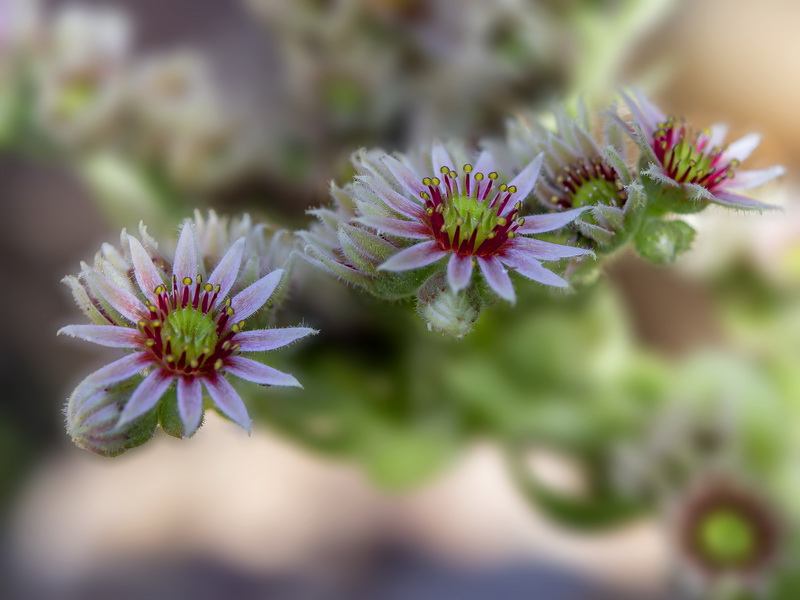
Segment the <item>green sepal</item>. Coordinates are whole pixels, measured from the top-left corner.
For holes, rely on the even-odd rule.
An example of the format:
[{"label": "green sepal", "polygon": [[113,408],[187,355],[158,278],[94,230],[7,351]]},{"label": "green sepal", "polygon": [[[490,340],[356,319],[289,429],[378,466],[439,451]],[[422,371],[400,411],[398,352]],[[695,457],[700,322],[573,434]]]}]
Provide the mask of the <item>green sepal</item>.
[{"label": "green sepal", "polygon": [[380,237],[361,228],[340,222],[338,230],[338,237],[342,250],[352,265],[358,269],[370,274],[375,274],[377,267],[388,259],[391,255],[397,251],[396,247]]},{"label": "green sepal", "polygon": [[650,218],[645,222],[637,233],[634,241],[637,252],[645,259],[656,264],[670,264],[681,254],[685,252],[690,248],[696,234],[695,230],[686,222],[679,220],[671,220],[667,221],[656,218]]},{"label": "green sepal", "polygon": [[159,402],[157,413],[158,413],[158,421],[162,430],[169,435],[181,439],[191,437],[195,433],[193,432],[186,436],[184,424],[180,416],[177,403],[177,385],[170,387]]},{"label": "green sepal", "polygon": [[438,272],[429,278],[420,288],[417,295],[417,313],[425,321],[429,328],[459,338],[470,333],[481,312],[482,303],[473,286],[458,293],[452,291],[449,287],[444,273]]},{"label": "green sepal", "polygon": [[328,270],[348,282],[366,289],[371,290],[373,279],[374,278],[346,266],[327,256],[315,247],[308,244],[305,248],[305,252],[312,261],[319,263]]}]

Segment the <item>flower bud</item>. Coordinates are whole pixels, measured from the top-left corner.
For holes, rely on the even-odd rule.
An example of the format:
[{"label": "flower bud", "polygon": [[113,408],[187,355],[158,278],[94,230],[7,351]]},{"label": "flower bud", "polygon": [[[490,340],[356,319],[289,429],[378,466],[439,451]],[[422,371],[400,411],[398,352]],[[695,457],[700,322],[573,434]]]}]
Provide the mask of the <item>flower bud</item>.
[{"label": "flower bud", "polygon": [[459,338],[470,333],[481,311],[481,303],[474,289],[462,292],[454,292],[448,285],[444,274],[438,273],[428,279],[419,290],[417,298],[417,312],[425,321],[429,329],[435,329],[443,333]]},{"label": "flower bud", "polygon": [[681,254],[689,250],[694,239],[696,231],[688,224],[680,220],[664,220],[652,218],[645,222],[635,236],[635,245],[638,253],[648,261],[658,264],[668,264],[672,262]]}]

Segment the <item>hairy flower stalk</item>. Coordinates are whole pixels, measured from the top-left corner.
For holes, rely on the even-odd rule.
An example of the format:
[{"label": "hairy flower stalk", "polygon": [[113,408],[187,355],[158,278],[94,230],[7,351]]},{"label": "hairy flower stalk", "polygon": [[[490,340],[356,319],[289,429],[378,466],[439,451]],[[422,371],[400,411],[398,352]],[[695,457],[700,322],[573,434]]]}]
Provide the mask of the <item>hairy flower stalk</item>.
[{"label": "hairy flower stalk", "polygon": [[559,229],[573,221],[586,207],[581,207],[563,213],[523,216],[523,203],[533,189],[542,164],[542,155],[533,160],[509,183],[501,182],[490,153],[484,150],[475,164],[466,163],[457,171],[453,160],[444,146],[434,145],[431,156],[432,174],[420,175],[394,157],[384,156],[382,161],[396,182],[390,188],[377,172],[362,179],[372,192],[390,210],[387,216],[364,214],[358,221],[385,235],[417,242],[395,254],[379,266],[379,270],[398,272],[421,268],[447,258],[446,274],[449,286],[455,293],[470,286],[474,267],[478,267],[490,289],[503,299],[514,302],[515,294],[508,270],[513,270],[530,279],[550,286],[565,287],[569,282],[542,266],[541,262],[592,254],[589,250],[545,242],[525,236]]},{"label": "hairy flower stalk", "polygon": [[[164,258],[148,251],[139,239],[123,234],[128,246],[126,254],[107,249],[92,269],[85,265],[79,278],[66,278],[80,306],[95,323],[91,325],[69,325],[58,332],[110,347],[128,349],[131,353],[88,376],[78,387],[67,410],[68,428],[77,444],[94,449],[84,442],[85,435],[78,435],[78,422],[85,422],[86,398],[93,395],[100,397],[88,403],[88,408],[103,404],[103,393],[110,393],[113,386],[135,378],[138,382],[120,409],[115,431],[124,431],[155,409],[163,398],[166,403],[172,398],[166,393],[174,386],[182,436],[192,436],[202,422],[203,397],[206,393],[219,412],[249,431],[252,425],[245,405],[226,377],[230,375],[265,385],[300,386],[295,378],[242,355],[279,348],[313,332],[309,327],[247,330],[247,322],[271,297],[281,281],[283,270],[275,270],[252,283],[233,297],[229,295],[242,266],[245,237],[232,243],[208,277],[198,250],[196,225],[188,220],[183,226],[171,266]],[[162,411],[168,413],[170,408],[162,405]],[[139,374],[145,372],[144,379],[138,380]]]},{"label": "hairy flower stalk", "polygon": [[[779,166],[757,171],[740,171],[739,166],[753,152],[760,142],[760,135],[750,134],[730,144],[723,144],[727,127],[718,124],[700,131],[694,131],[682,120],[665,114],[640,92],[635,91],[635,100],[626,94],[622,94],[635,119],[635,129],[626,128],[641,148],[645,159],[651,162],[644,174],[664,186],[681,189],[684,197],[683,210],[673,206],[674,212],[690,212],[703,208],[708,201],[734,208],[764,210],[772,207],[736,192],[755,188],[783,174],[786,170]],[[685,200],[693,201],[689,205]]]}]

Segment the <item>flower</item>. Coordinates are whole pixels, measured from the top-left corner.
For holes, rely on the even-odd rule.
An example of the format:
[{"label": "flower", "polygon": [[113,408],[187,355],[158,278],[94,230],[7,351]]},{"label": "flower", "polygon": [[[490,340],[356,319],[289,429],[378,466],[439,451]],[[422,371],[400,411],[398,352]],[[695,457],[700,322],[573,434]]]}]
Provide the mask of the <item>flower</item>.
[{"label": "flower", "polygon": [[784,540],[782,520],[773,505],[749,484],[728,476],[711,473],[680,499],[675,509],[671,526],[684,572],[697,587],[732,586],[750,588],[763,584],[763,578],[777,563]]},{"label": "flower", "polygon": [[129,354],[88,376],[79,386],[80,398],[138,376],[143,370],[147,373],[127,400],[116,424],[118,429],[124,428],[152,411],[175,383],[177,394],[177,411],[183,426],[182,436],[190,436],[198,429],[202,418],[204,390],[221,413],[249,431],[251,423],[246,407],[227,379],[228,374],[265,385],[300,386],[294,377],[241,355],[276,349],[315,332],[305,327],[245,331],[246,320],[265,304],[280,283],[283,270],[275,270],[262,277],[231,298],[229,294],[242,265],[245,239],[241,238],[231,244],[207,278],[198,250],[196,225],[188,220],[182,228],[171,266],[162,256],[145,248],[154,246],[153,240],[143,232],[143,242],[124,232],[122,236],[128,247],[126,255],[107,246],[91,268],[84,264],[80,277],[66,278],[80,306],[95,324],[69,325],[58,332],[106,346],[131,350]]},{"label": "flower", "polygon": [[785,170],[781,165],[757,171],[739,171],[740,164],[754,151],[760,141],[760,135],[750,134],[728,145],[723,144],[727,128],[720,124],[698,132],[694,131],[683,121],[672,116],[668,117],[639,91],[634,91],[636,101],[626,94],[622,94],[634,117],[636,125],[633,136],[652,165],[643,173],[664,185],[682,188],[692,200],[715,202],[724,206],[743,209],[768,209],[773,207],[737,193],[731,190],[745,190],[757,187],[783,174]]},{"label": "flower", "polygon": [[586,207],[553,214],[522,216],[522,204],[534,188],[543,160],[542,154],[535,158],[508,184],[500,182],[492,154],[487,151],[481,153],[475,164],[464,163],[460,175],[454,168],[454,162],[443,145],[435,144],[432,150],[430,171],[419,173],[393,156],[383,155],[381,162],[390,177],[375,169],[362,179],[372,196],[390,210],[389,216],[376,216],[375,210],[358,203],[362,215],[359,222],[385,235],[414,240],[414,244],[399,251],[379,266],[379,270],[397,272],[411,270],[429,265],[447,257],[447,278],[450,288],[456,292],[469,287],[475,265],[479,267],[489,287],[499,296],[513,303],[516,296],[507,268],[537,282],[558,287],[568,286],[567,281],[543,267],[541,262],[592,254],[589,250],[545,242],[526,236],[558,229],[573,221]]},{"label": "flower", "polygon": [[640,187],[626,164],[626,153],[622,132],[615,121],[606,122],[602,150],[590,134],[591,124],[584,105],[580,104],[578,117],[572,120],[563,109],[555,112],[556,129],[548,129],[536,120],[518,120],[510,123],[508,134],[510,148],[523,160],[528,161],[540,153],[544,153],[543,171],[533,191],[540,204],[549,210],[563,211],[582,206],[593,207],[591,213],[576,221],[576,228],[595,245],[606,246],[612,242],[616,233],[623,228],[633,209],[638,206],[641,195]]}]

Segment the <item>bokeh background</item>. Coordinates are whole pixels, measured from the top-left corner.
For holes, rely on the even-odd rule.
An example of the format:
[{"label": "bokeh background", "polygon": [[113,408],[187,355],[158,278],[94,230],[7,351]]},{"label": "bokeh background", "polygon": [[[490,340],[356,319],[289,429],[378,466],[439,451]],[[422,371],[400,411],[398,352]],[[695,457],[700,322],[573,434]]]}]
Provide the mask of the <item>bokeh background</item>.
[{"label": "bokeh background", "polygon": [[[503,437],[512,438],[513,422],[558,422],[567,439],[581,438],[582,459],[625,441],[644,444],[654,423],[614,430],[622,398],[663,394],[679,405],[693,393],[674,393],[676,379],[724,397],[746,388],[750,404],[736,415],[781,439],[791,439],[799,422],[792,376],[799,359],[800,215],[794,193],[800,144],[799,5],[791,0],[569,0],[449,1],[101,0],[81,4],[90,14],[117,8],[131,20],[136,60],[162,61],[178,51],[205,63],[215,99],[198,122],[216,124],[208,133],[192,121],[169,134],[192,143],[174,150],[170,139],[146,157],[163,184],[155,198],[125,187],[125,161],[97,155],[118,139],[80,140],[64,133],[54,150],[31,139],[4,146],[0,160],[0,268],[2,272],[0,447],[0,587],[3,598],[350,598],[414,600],[460,598],[667,598],[672,560],[657,510],[632,514],[613,526],[576,530],[538,506],[509,473]],[[142,217],[156,233],[169,234],[195,206],[232,214],[243,211],[293,227],[306,226],[305,209],[325,203],[329,179],[348,177],[347,157],[361,145],[401,150],[429,136],[479,138],[501,134],[507,116],[578,96],[605,103],[622,83],[635,83],[652,92],[658,104],[694,123],[730,122],[732,137],[757,129],[765,138],[750,166],[784,165],[790,174],[760,196],[785,211],[767,215],[706,211],[692,222],[699,234],[693,249],[671,268],[656,267],[626,253],[606,266],[608,284],[585,305],[547,308],[543,318],[502,309],[486,317],[470,345],[453,346],[418,330],[407,340],[404,328],[423,328],[325,280],[306,280],[294,291],[286,322],[304,319],[327,337],[289,359],[310,393],[264,402],[252,437],[213,416],[193,440],[163,437],[118,459],[101,459],[73,446],[63,431],[62,404],[75,383],[107,359],[102,351],[55,337],[56,328],[75,321],[77,313],[60,279]],[[599,398],[562,388],[546,409],[531,412],[524,398],[529,380],[514,381],[493,367],[507,356],[529,357],[536,381],[582,373]],[[582,495],[593,474],[547,443],[525,449],[523,467],[565,494]],[[799,466],[788,449],[763,470],[778,478],[782,501],[793,496],[784,470]],[[422,398],[425,428],[406,427],[418,414],[415,398]],[[0,10],[0,32],[22,14]],[[681,433],[667,433],[667,446],[681,446]],[[441,394],[448,410],[430,408]],[[397,379],[414,377],[401,391]],[[44,3],[55,12],[65,1]],[[596,431],[580,421],[596,419]]]}]

